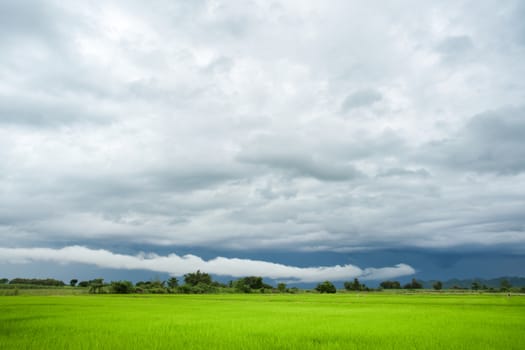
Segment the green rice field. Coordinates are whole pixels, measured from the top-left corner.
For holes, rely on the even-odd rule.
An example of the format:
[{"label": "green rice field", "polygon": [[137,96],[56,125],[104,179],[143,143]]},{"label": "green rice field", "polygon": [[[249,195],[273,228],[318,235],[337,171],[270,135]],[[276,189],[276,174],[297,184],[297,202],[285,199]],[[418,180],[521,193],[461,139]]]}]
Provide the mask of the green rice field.
[{"label": "green rice field", "polygon": [[525,296],[474,294],[463,295],[445,294],[426,294],[348,293],[331,295],[326,294],[268,295],[242,294],[220,295],[137,295],[127,296],[105,295],[24,295],[0,297],[0,349],[268,349],[525,349]]}]

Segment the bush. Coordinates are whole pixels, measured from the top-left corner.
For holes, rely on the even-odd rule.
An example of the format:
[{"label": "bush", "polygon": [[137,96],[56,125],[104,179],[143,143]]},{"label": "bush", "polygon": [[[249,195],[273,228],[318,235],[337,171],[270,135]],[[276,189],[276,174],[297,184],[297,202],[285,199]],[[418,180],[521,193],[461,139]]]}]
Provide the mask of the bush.
[{"label": "bush", "polygon": [[256,291],[263,293],[266,292],[263,290],[272,290],[273,288],[272,286],[267,284],[263,282],[263,278],[259,276],[248,276],[231,282],[231,285],[236,291],[244,293],[250,293]]},{"label": "bush", "polygon": [[363,284],[361,284],[357,278],[356,279],[355,277],[353,282],[344,282],[344,288],[349,291],[361,291],[368,290],[368,288]]},{"label": "bush", "polygon": [[175,277],[171,277],[167,282],[167,283],[170,288],[174,288],[178,287],[178,279]]},{"label": "bush", "polygon": [[329,281],[325,281],[323,282],[318,284],[316,288],[315,288],[318,292],[323,293],[336,293],[336,287]]},{"label": "bush", "polygon": [[65,282],[58,280],[49,278],[45,279],[34,279],[16,278],[9,281],[9,284],[22,284],[33,285],[54,286],[65,286]]},{"label": "bush", "polygon": [[89,285],[90,289],[89,288],[89,293],[98,294],[105,293],[107,292],[103,289],[105,285],[104,282],[103,278],[100,278],[96,279],[89,281]]},{"label": "bush", "polygon": [[178,287],[177,290],[179,293],[188,294],[204,294],[215,293],[217,292],[217,288],[211,285],[203,283],[198,283],[198,284],[194,286],[187,284]]},{"label": "bush", "polygon": [[184,275],[184,278],[185,284],[192,286],[196,286],[199,284],[204,284],[209,285],[212,283],[212,279],[210,275],[207,273],[203,273],[199,271],[201,270],[198,270],[194,273],[189,273]]},{"label": "bush", "polygon": [[167,294],[168,292],[169,291],[165,288],[153,288],[146,291],[153,294]]},{"label": "bush", "polygon": [[112,281],[110,285],[110,289],[112,293],[123,294],[128,294],[133,292],[134,290],[132,282],[128,281]]},{"label": "bush", "polygon": [[401,287],[400,282],[396,281],[384,281],[380,283],[381,288],[386,289],[401,289]]}]

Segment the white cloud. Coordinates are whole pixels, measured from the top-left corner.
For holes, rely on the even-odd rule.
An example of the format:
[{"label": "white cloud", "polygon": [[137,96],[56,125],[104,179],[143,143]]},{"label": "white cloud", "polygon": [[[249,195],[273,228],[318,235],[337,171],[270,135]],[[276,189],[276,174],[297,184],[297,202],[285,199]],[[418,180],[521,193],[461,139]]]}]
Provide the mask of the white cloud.
[{"label": "white cloud", "polygon": [[143,244],[243,250],[260,248],[301,251],[352,251],[379,248],[460,248],[503,246],[515,251],[525,243],[523,208],[525,204],[525,177],[523,108],[525,61],[522,1],[485,1],[474,6],[466,1],[414,2],[298,1],[158,1],[153,5],[138,1],[66,2],[43,0],[30,3],[0,1],[0,71],[0,246],[57,246],[58,242],[99,246],[106,242],[134,246]]},{"label": "white cloud", "polygon": [[239,277],[250,276],[260,276],[278,280],[286,280],[290,282],[315,282],[325,280],[339,281],[360,278],[367,280],[387,279],[415,274],[415,270],[411,266],[404,264],[399,264],[393,267],[373,268],[362,269],[354,265],[307,267],[290,266],[264,261],[245,259],[218,257],[207,261],[195,255],[189,255],[179,256],[175,254],[164,256],[153,254],[142,254],[134,256],[114,253],[107,250],[95,250],[80,246],[70,246],[59,249],[43,248],[0,248],[0,262],[17,263],[37,262],[41,261],[65,264],[76,263],[95,265],[102,268],[123,269],[132,270],[137,269],[168,273],[175,276],[179,276],[198,270],[216,275]]}]

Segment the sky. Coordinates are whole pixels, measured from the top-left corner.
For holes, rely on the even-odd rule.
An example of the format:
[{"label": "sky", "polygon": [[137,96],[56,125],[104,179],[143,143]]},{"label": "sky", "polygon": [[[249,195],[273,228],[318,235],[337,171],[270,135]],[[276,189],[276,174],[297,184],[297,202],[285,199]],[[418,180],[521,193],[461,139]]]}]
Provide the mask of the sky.
[{"label": "sky", "polygon": [[149,276],[180,276],[199,269],[224,279],[255,275],[290,283],[340,282],[356,278],[373,283],[384,279],[525,276],[525,14],[524,1],[205,1],[5,1],[0,3],[0,277],[23,277],[143,279]]}]

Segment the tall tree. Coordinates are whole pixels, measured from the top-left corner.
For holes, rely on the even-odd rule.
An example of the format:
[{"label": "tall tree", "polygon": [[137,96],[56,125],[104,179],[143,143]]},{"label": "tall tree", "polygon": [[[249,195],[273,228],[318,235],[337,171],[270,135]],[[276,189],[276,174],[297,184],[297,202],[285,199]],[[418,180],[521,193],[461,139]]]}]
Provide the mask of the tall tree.
[{"label": "tall tree", "polygon": [[104,286],[103,278],[100,278],[92,280],[89,283],[89,288],[90,286],[89,292],[94,294],[101,293]]},{"label": "tall tree", "polygon": [[380,286],[384,289],[400,289],[401,287],[400,282],[396,281],[384,281],[380,283]]},{"label": "tall tree", "polygon": [[411,282],[404,285],[404,288],[407,289],[419,289],[423,288],[423,285],[414,278],[413,278]]},{"label": "tall tree", "polygon": [[361,282],[357,279],[359,278],[354,278],[353,282],[345,282],[344,285],[345,289],[351,291],[358,291],[366,289],[366,286],[360,283]]},{"label": "tall tree", "polygon": [[178,279],[176,277],[172,277],[168,279],[167,283],[170,288],[176,288],[178,285]]},{"label": "tall tree", "polygon": [[506,279],[504,279],[500,281],[500,290],[505,292],[509,291],[512,287],[511,283]]},{"label": "tall tree", "polygon": [[322,293],[336,293],[336,288],[331,281],[325,281],[323,282],[318,284],[315,289],[319,292]]},{"label": "tall tree", "polygon": [[186,284],[191,286],[195,286],[200,283],[202,284],[209,285],[212,283],[212,279],[210,275],[207,273],[203,273],[199,271],[201,270],[198,270],[194,273],[189,273],[184,275],[184,280]]},{"label": "tall tree", "polygon": [[112,281],[110,285],[110,288],[113,293],[124,294],[128,294],[133,292],[134,290],[133,285],[131,281]]}]

